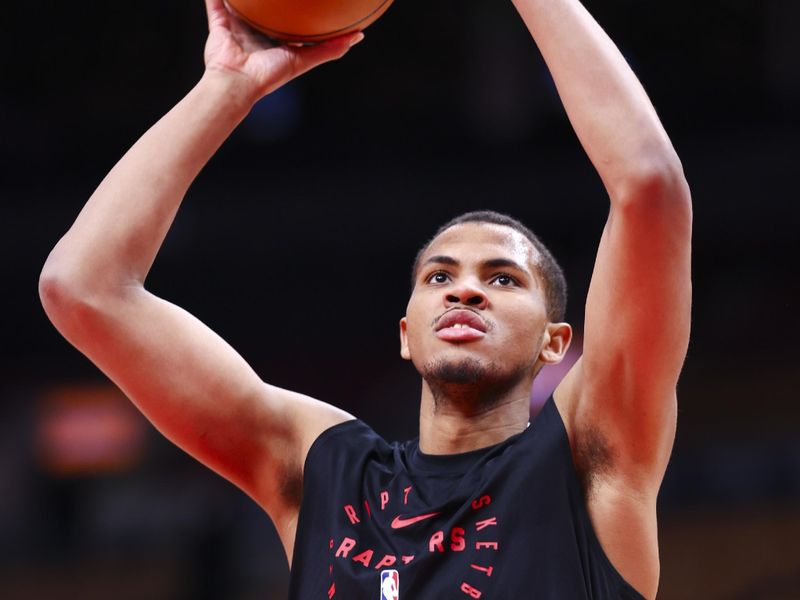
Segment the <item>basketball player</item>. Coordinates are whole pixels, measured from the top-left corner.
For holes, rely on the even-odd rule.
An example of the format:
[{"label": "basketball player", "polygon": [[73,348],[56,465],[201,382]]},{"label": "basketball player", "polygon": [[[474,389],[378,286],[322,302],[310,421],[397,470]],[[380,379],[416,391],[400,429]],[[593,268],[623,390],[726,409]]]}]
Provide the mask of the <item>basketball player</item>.
[{"label": "basketball player", "polygon": [[234,350],[190,314],[145,290],[144,280],[189,184],[258,99],[320,63],[341,57],[363,35],[353,34],[313,47],[269,47],[230,16],[221,0],[206,0],[210,30],[205,52],[206,72],[195,88],[134,145],[104,180],[46,262],[41,279],[41,296],[48,315],[65,337],[102,369],[167,437],[249,494],[272,518],[291,563],[291,599],[546,599],[653,599],[659,577],[655,501],[672,446],[676,423],[676,384],[689,340],[691,199],[678,158],[645,93],[616,47],[577,0],[515,0],[516,6],[548,64],[573,127],[607,189],[611,204],[586,302],[584,354],[530,425],[528,392],[540,367],[560,362],[571,341],[571,327],[563,321],[565,292],[560,269],[536,237],[518,222],[495,213],[469,214],[441,229],[416,258],[413,291],[400,324],[401,356],[412,361],[422,376],[419,440],[390,445],[359,420],[323,402],[264,383]]}]

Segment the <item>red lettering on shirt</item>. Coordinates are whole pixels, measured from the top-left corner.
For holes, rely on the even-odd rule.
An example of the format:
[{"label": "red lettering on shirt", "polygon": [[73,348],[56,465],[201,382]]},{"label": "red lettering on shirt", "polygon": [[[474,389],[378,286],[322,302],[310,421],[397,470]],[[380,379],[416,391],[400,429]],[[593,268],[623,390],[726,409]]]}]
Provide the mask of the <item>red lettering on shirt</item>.
[{"label": "red lettering on shirt", "polygon": [[492,566],[486,567],[484,567],[474,564],[469,565],[474,569],[485,573],[487,577],[491,577],[493,571],[493,567]]},{"label": "red lettering on shirt", "polygon": [[444,551],[443,543],[444,535],[442,531],[438,531],[432,535],[429,542],[429,552],[434,552],[434,547],[439,551],[437,552],[443,553]]},{"label": "red lettering on shirt", "polygon": [[329,600],[333,598],[335,595],[335,583],[332,583],[328,591],[328,594]]},{"label": "red lettering on shirt", "polygon": [[355,524],[360,523],[360,521],[353,506],[348,504],[344,506],[344,510],[350,520],[351,524]]},{"label": "red lettering on shirt", "polygon": [[404,500],[404,504],[408,505],[407,504],[408,502],[408,497],[410,492],[412,491],[412,487],[411,486],[404,488],[405,495]]},{"label": "red lettering on shirt", "polygon": [[369,567],[369,564],[372,558],[374,553],[372,549],[367,549],[367,550],[353,557],[353,562],[358,562],[362,564],[366,567]]},{"label": "red lettering on shirt", "polygon": [[476,522],[476,531],[480,531],[485,528],[491,526],[497,526],[497,521],[496,517],[492,517],[492,518]]},{"label": "red lettering on shirt", "polygon": [[452,551],[460,552],[464,550],[466,545],[464,539],[465,529],[458,527],[452,529],[450,537],[451,541],[450,547]]},{"label": "red lettering on shirt", "polygon": [[491,498],[489,495],[485,495],[477,499],[472,502],[472,506],[473,510],[478,510],[478,509],[491,504]]},{"label": "red lettering on shirt", "polygon": [[461,591],[473,598],[477,599],[481,597],[482,593],[477,589],[466,583],[462,583],[461,587]]},{"label": "red lettering on shirt", "polygon": [[413,555],[403,555],[401,558],[402,562],[407,565],[408,564],[413,561],[413,560],[415,556]]},{"label": "red lettering on shirt", "polygon": [[498,549],[498,542],[476,542],[476,549],[490,548],[496,550]]},{"label": "red lettering on shirt", "polygon": [[396,557],[393,555],[384,555],[384,557],[375,565],[374,569],[379,569],[385,567],[392,566],[396,561]]},{"label": "red lettering on shirt", "polygon": [[388,491],[381,491],[380,493],[381,507],[382,512],[389,501],[389,495]]},{"label": "red lettering on shirt", "polygon": [[367,500],[364,500],[364,505],[367,512],[369,518],[371,518],[371,510],[369,504]]},{"label": "red lettering on shirt", "polygon": [[355,547],[357,542],[353,538],[345,537],[339,547],[335,554],[335,557],[347,557],[350,551]]}]

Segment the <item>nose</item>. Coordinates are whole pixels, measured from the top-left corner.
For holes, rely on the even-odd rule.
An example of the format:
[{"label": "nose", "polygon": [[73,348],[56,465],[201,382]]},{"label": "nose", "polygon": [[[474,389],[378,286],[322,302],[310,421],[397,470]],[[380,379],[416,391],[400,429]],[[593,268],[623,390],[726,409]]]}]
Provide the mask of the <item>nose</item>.
[{"label": "nose", "polygon": [[445,306],[449,308],[455,305],[459,305],[468,306],[480,309],[486,308],[488,304],[488,299],[486,295],[480,287],[467,282],[463,282],[451,288],[445,292],[444,302]]}]

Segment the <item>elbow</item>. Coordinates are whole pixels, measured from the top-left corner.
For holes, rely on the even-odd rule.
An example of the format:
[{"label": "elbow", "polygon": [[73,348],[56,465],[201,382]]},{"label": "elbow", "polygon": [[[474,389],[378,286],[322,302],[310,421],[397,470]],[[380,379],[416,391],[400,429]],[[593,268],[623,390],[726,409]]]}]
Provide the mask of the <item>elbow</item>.
[{"label": "elbow", "polygon": [[82,295],[78,287],[65,269],[57,267],[51,256],[45,264],[39,277],[38,288],[40,300],[46,314],[56,328],[63,332],[64,327],[78,314],[78,307],[82,304],[81,299]]},{"label": "elbow", "polygon": [[61,283],[55,275],[47,269],[47,264],[40,274],[38,282],[38,292],[41,303],[49,317],[52,310],[60,304],[62,300],[62,288]]},{"label": "elbow", "polygon": [[81,270],[72,268],[51,255],[46,262],[40,274],[38,285],[38,290],[41,303],[46,314],[55,327],[66,337],[71,338],[94,318],[102,312],[104,303],[108,300],[97,290],[86,284]]},{"label": "elbow", "polygon": [[65,305],[69,294],[68,277],[66,277],[62,269],[58,268],[56,258],[52,252],[45,263],[39,276],[38,285],[38,291],[40,300],[43,307],[48,316],[52,319],[52,314]]},{"label": "elbow", "polygon": [[59,243],[50,254],[44,264],[38,280],[38,290],[41,303],[46,314],[55,327],[68,339],[84,334],[128,303],[144,288],[141,282],[132,277],[126,279],[121,276],[118,269],[110,269],[99,266],[84,255],[66,249]]},{"label": "elbow", "polygon": [[685,220],[687,224],[691,223],[692,212],[690,188],[685,177],[682,164],[673,149],[644,156],[620,178],[618,183],[610,190],[613,208],[628,213],[665,216],[671,216],[677,219]]}]

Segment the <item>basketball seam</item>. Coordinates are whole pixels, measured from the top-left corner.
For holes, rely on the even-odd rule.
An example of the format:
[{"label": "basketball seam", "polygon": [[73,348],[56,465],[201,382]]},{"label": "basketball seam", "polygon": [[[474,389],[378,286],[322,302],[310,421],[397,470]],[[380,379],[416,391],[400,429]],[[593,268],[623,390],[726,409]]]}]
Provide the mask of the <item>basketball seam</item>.
[{"label": "basketball seam", "polygon": [[346,31],[351,28],[368,19],[394,0],[385,0],[371,12],[360,19],[344,27],[324,33],[318,34],[311,34],[293,33],[281,31],[269,28],[262,25],[258,25],[237,11],[236,12],[237,16],[249,24],[256,29],[268,35],[272,35],[301,38],[309,40],[316,38],[320,38],[324,37],[333,36],[337,33]]}]

